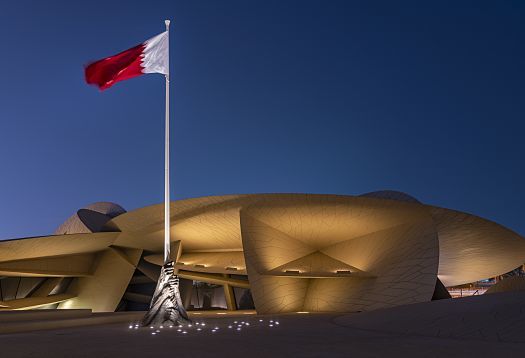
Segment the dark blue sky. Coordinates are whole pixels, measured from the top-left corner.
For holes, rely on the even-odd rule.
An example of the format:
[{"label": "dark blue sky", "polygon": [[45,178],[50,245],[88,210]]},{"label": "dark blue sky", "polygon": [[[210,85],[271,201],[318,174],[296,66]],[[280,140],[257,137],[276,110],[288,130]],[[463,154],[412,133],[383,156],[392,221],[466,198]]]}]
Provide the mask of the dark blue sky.
[{"label": "dark blue sky", "polygon": [[0,10],[1,67],[0,94],[0,239],[48,234],[77,209],[94,201],[115,201],[129,210],[163,201],[163,142],[164,84],[162,75],[149,75],[123,82],[102,93],[83,83],[83,64],[119,52],[163,31],[165,18],[175,19],[171,38],[172,92],[172,195],[177,198],[235,193],[294,192],[356,194],[383,189],[402,190],[427,203],[470,212],[496,221],[525,235],[524,189],[525,39],[525,3],[521,1],[410,1],[88,1],[4,1]]}]

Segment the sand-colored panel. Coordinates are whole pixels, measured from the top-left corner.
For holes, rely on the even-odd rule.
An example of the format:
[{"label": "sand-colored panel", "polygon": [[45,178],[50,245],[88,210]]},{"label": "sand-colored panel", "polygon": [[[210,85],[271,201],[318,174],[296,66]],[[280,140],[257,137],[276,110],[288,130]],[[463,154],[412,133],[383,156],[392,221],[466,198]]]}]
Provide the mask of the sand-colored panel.
[{"label": "sand-colored panel", "polygon": [[0,301],[0,306],[5,307],[0,310],[4,309],[13,310],[24,310],[36,308],[47,305],[66,301],[75,297],[73,294],[57,294],[44,297],[31,297],[12,300],[6,301]]},{"label": "sand-colored panel", "polygon": [[440,243],[440,256],[439,277],[445,286],[453,286],[473,282],[484,279],[497,276],[510,271],[521,265],[525,262],[525,239],[503,226],[479,217],[451,210],[433,207],[429,207],[436,225]]},{"label": "sand-colored panel", "polygon": [[[175,265],[175,268],[189,271],[202,272],[207,272],[245,275],[246,271],[243,252],[240,251],[227,252],[196,252],[185,253],[181,255]],[[163,254],[156,254],[145,256],[144,259],[149,262],[160,266],[163,262]]]},{"label": "sand-colored panel", "polygon": [[311,279],[304,310],[319,311],[367,311],[399,305],[430,301],[435,287],[438,265],[438,241],[431,220],[427,218],[392,228],[349,240],[322,251],[343,261],[351,262],[373,276],[373,278]]},{"label": "sand-colored panel", "polygon": [[252,205],[244,207],[243,211],[272,228],[290,237],[315,250],[370,233],[392,227],[400,223],[413,220],[412,216],[423,208],[417,204],[371,198],[349,197],[330,195],[283,194],[278,196],[263,197]]},{"label": "sand-colored panel", "polygon": [[[226,250],[241,249],[241,245],[238,216],[239,209],[246,201],[254,200],[247,196],[232,195],[221,197],[208,197],[184,200],[171,203],[172,222],[171,241],[183,240],[185,250]],[[164,227],[164,205],[154,205],[126,213],[115,218],[110,223],[131,236],[121,236],[115,244],[123,246],[134,247],[138,245],[136,238],[142,238],[147,245],[146,250],[161,252],[163,247]]]},{"label": "sand-colored panel", "polygon": [[63,280],[65,278],[61,277],[52,277],[45,279],[45,281],[30,295],[33,297],[45,297],[49,295]]},{"label": "sand-colored panel", "polygon": [[131,265],[136,267],[137,265],[137,260],[136,258],[138,250],[134,249],[124,248],[116,246],[110,246],[109,249],[112,250],[124,260],[130,264]]},{"label": "sand-colored panel", "polygon": [[261,275],[254,271],[254,273],[249,275],[251,290],[252,295],[256,310],[258,314],[265,314],[304,311],[304,304],[309,283],[309,279],[268,276]]},{"label": "sand-colored panel", "polygon": [[6,262],[0,262],[0,275],[6,276],[27,277],[74,277],[87,276],[91,275],[92,268],[94,260],[96,254],[92,253],[86,254],[76,254],[64,256],[49,257],[10,261]]},{"label": "sand-colored panel", "polygon": [[70,286],[67,293],[75,296],[75,298],[60,304],[58,309],[73,309],[90,308],[94,312],[113,312],[116,308],[122,297],[127,287],[142,254],[142,250],[128,250],[126,253],[134,265],[111,248],[99,253],[96,262],[92,277],[83,277],[75,279]]},{"label": "sand-colored panel", "polygon": [[250,260],[250,264],[258,273],[267,274],[281,266],[311,254],[317,250],[298,239],[297,239],[263,222],[257,218],[252,215],[250,211],[245,209],[241,214],[241,221],[244,253],[246,261]]},{"label": "sand-colored panel", "polygon": [[178,275],[182,278],[186,278],[184,279],[199,281],[208,283],[221,285],[228,284],[234,287],[250,288],[250,283],[245,280],[236,279],[228,277],[225,277],[225,275],[196,272],[181,270],[180,269]]},{"label": "sand-colored panel", "polygon": [[110,246],[120,233],[105,232],[103,233],[79,234],[48,236],[4,241],[0,241],[0,262],[42,257],[65,255],[94,252],[102,250]]},{"label": "sand-colored panel", "polygon": [[269,275],[282,276],[309,277],[307,278],[322,277],[343,277],[368,276],[360,270],[354,267],[325,254],[321,252],[317,251],[315,253],[309,254],[298,259],[287,263],[276,268],[266,273]]},{"label": "sand-colored panel", "polygon": [[[282,202],[261,204],[243,209],[241,213],[241,229],[248,274],[256,308],[259,313],[271,313],[291,311],[344,311],[371,310],[400,304],[429,301],[433,295],[438,266],[438,242],[432,219],[425,210],[418,210],[418,205],[399,202],[388,203],[389,216],[375,200],[366,198],[356,201],[342,199],[320,200],[305,197],[296,212],[297,195],[287,206]],[[338,271],[347,271],[347,277],[327,278],[331,275],[336,275]],[[274,276],[285,274],[288,269],[291,277],[295,270],[298,278]],[[357,226],[348,231],[348,235],[344,235],[349,222]],[[288,224],[281,218],[289,218]]]}]

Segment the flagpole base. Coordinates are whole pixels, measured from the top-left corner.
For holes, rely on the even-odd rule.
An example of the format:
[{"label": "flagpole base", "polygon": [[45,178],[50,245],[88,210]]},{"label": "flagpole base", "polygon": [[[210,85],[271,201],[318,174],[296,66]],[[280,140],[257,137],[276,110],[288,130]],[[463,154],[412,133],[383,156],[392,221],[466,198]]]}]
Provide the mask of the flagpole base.
[{"label": "flagpole base", "polygon": [[174,274],[174,264],[171,260],[162,267],[160,276],[148,311],[141,322],[142,327],[151,326],[157,327],[160,326],[179,326],[185,324],[191,323],[186,311],[182,303],[179,290],[179,282],[178,275]]}]

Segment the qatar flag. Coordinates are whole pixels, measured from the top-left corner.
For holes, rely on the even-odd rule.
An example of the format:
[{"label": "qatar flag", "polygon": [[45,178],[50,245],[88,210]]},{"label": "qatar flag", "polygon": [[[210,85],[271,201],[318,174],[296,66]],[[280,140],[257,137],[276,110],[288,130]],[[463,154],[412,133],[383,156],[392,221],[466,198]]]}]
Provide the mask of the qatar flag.
[{"label": "qatar flag", "polygon": [[98,86],[100,90],[104,90],[112,86],[117,82],[121,81],[149,73],[154,73],[169,74],[169,51],[168,30],[148,40],[143,43],[115,55],[94,62],[86,66],[85,71],[85,78],[87,83]]}]

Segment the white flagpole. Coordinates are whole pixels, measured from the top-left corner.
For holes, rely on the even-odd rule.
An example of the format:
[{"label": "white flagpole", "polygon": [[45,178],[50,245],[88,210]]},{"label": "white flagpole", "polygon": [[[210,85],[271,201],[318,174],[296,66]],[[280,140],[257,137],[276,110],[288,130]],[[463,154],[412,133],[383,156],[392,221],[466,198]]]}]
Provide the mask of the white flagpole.
[{"label": "white flagpole", "polygon": [[170,130],[169,115],[169,80],[170,82],[169,73],[169,30],[170,20],[165,20],[166,29],[168,37],[168,72],[165,76],[165,210],[164,247],[164,264],[168,263],[170,260],[170,187],[170,146],[169,134]]},{"label": "white flagpole", "polygon": [[169,80],[169,30],[170,20],[165,20],[166,29],[168,40],[168,67],[165,76],[165,148],[165,210],[164,263],[151,301],[149,310],[141,321],[142,326],[153,326],[158,325],[162,327],[167,321],[171,324],[179,326],[183,324],[191,323],[180,297],[178,277],[170,256],[170,192],[169,157],[170,152],[169,129]]}]

